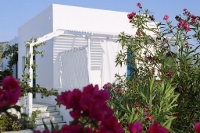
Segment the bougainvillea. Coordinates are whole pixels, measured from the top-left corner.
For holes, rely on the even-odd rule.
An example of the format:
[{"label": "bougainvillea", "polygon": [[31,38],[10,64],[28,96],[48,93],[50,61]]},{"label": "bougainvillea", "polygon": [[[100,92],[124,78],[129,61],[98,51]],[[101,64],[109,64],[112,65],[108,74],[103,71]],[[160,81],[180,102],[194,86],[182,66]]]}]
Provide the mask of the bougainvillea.
[{"label": "bougainvillea", "polygon": [[20,96],[21,90],[21,88],[19,84],[19,81],[11,76],[7,76],[3,79],[2,84],[2,85],[0,89],[0,111],[1,113],[1,109],[4,107],[10,107],[14,105],[18,102]]}]

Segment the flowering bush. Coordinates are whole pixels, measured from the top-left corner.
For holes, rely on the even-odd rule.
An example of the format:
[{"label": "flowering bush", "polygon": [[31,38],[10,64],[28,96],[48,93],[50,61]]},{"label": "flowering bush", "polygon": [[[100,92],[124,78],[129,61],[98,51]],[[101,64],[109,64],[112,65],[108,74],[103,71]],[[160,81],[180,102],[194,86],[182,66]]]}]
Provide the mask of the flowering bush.
[{"label": "flowering bush", "polygon": [[[155,82],[155,78],[151,78],[146,86],[138,86],[136,89],[127,87],[125,90],[123,87],[124,85],[116,83],[112,84],[108,83],[103,87],[108,90],[111,96],[109,100],[108,101],[109,105],[114,109],[115,113],[115,115],[122,124],[122,125],[125,131],[126,129],[128,124],[132,123],[135,121],[139,121],[143,123],[143,127],[146,131],[149,127],[151,125],[156,121],[169,130],[171,130],[171,125],[172,121],[176,118],[175,116],[176,112],[173,112],[173,108],[177,106],[177,105],[176,101],[179,95],[174,93],[174,89],[170,84],[165,82],[159,83]],[[119,90],[123,90],[121,94]]]},{"label": "flowering bush", "polygon": [[[174,16],[177,21],[177,25],[172,25],[172,21],[169,20],[171,16],[163,15],[163,21],[166,23],[156,22],[153,14],[151,14],[149,10],[144,10],[141,4],[136,4],[139,8],[139,13],[133,12],[127,15],[128,18],[131,25],[136,29],[135,36],[133,36],[123,33],[120,34],[119,42],[121,42],[123,49],[116,58],[116,62],[118,65],[127,64],[132,73],[128,75],[128,79],[125,83],[127,87],[126,89],[136,98],[129,99],[134,103],[144,106],[152,104],[153,106],[154,113],[157,110],[163,111],[163,107],[166,107],[166,105],[161,108],[157,105],[162,101],[161,93],[157,96],[158,89],[156,86],[160,84],[170,84],[173,89],[169,89],[175,95],[179,95],[178,99],[171,97],[177,104],[171,106],[170,111],[162,115],[169,116],[174,116],[171,122],[170,131],[179,132],[193,132],[193,127],[195,122],[199,121],[200,112],[199,110],[200,104],[199,106],[200,101],[199,96],[200,92],[199,87],[200,69],[199,46],[200,48],[200,22],[199,24],[200,17],[193,14],[186,9],[183,9],[183,15]],[[157,83],[153,85],[152,97],[157,98],[152,103],[144,102],[144,96],[140,89],[150,85],[149,80],[148,79],[154,77]],[[164,104],[171,101],[164,101]],[[142,115],[144,112],[137,112]],[[139,116],[136,120],[141,120]],[[148,93],[148,86],[146,90]],[[165,122],[166,118],[162,120]],[[171,94],[167,93],[165,94],[169,95]],[[152,107],[148,107],[149,110]],[[128,99],[123,100],[127,101]],[[155,116],[152,117],[155,119]],[[167,127],[161,123],[162,125]]]}]

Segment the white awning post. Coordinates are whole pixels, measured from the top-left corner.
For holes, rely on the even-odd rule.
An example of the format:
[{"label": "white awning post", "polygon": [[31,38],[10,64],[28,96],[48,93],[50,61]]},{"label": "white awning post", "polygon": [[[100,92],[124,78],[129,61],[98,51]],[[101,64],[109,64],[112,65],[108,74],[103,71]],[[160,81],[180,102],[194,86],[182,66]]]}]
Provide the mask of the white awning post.
[{"label": "white awning post", "polygon": [[[33,63],[33,47],[34,43],[31,43],[29,47],[29,53],[30,59],[29,74],[30,78],[29,76],[29,87],[33,87],[33,71],[32,67]],[[27,105],[28,103],[27,108],[27,112],[29,117],[33,116],[32,115],[32,106],[33,102],[32,104],[33,100],[33,94],[32,93],[28,93],[27,100]]]},{"label": "white awning post", "polygon": [[90,36],[87,36],[87,40],[88,52],[88,71],[89,79],[89,83],[91,83],[91,43]]}]

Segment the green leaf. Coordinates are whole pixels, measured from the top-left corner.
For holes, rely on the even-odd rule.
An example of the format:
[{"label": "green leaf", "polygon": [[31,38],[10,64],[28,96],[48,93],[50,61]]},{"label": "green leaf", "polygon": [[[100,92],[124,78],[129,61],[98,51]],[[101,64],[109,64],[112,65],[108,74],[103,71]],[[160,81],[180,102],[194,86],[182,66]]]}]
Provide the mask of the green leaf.
[{"label": "green leaf", "polygon": [[51,128],[51,130],[55,130],[55,128],[53,124],[52,120],[50,120]]},{"label": "green leaf", "polygon": [[44,121],[44,117],[42,120],[45,130],[48,130],[49,132],[49,130],[45,122]]}]

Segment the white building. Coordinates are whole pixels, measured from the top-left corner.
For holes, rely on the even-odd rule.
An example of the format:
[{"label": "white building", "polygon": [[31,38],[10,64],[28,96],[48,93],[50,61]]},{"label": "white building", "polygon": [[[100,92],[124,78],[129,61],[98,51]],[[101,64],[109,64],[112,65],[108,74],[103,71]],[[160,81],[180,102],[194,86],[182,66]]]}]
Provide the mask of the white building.
[{"label": "white building", "polygon": [[[121,12],[86,8],[53,4],[36,16],[27,22],[18,29],[18,36],[14,43],[18,43],[19,45],[18,78],[21,78],[24,67],[24,58],[26,55],[26,51],[25,42],[30,40],[32,38],[37,38],[42,41],[46,42],[46,46],[41,46],[41,50],[45,50],[44,57],[36,56],[36,63],[38,66],[36,72],[38,75],[36,79],[36,83],[42,86],[50,89],[55,88],[59,90],[59,92],[75,88],[80,88],[90,83],[102,85],[108,82],[113,82],[115,73],[124,74],[126,73],[126,65],[122,68],[116,67],[114,62],[115,56],[120,49],[120,44],[116,43],[119,34],[123,31],[132,35],[135,35],[136,29],[133,29],[127,18],[127,12]],[[41,102],[55,104],[55,97],[40,98],[38,93],[35,100]],[[60,108],[61,114],[65,114],[64,108]]]}]

